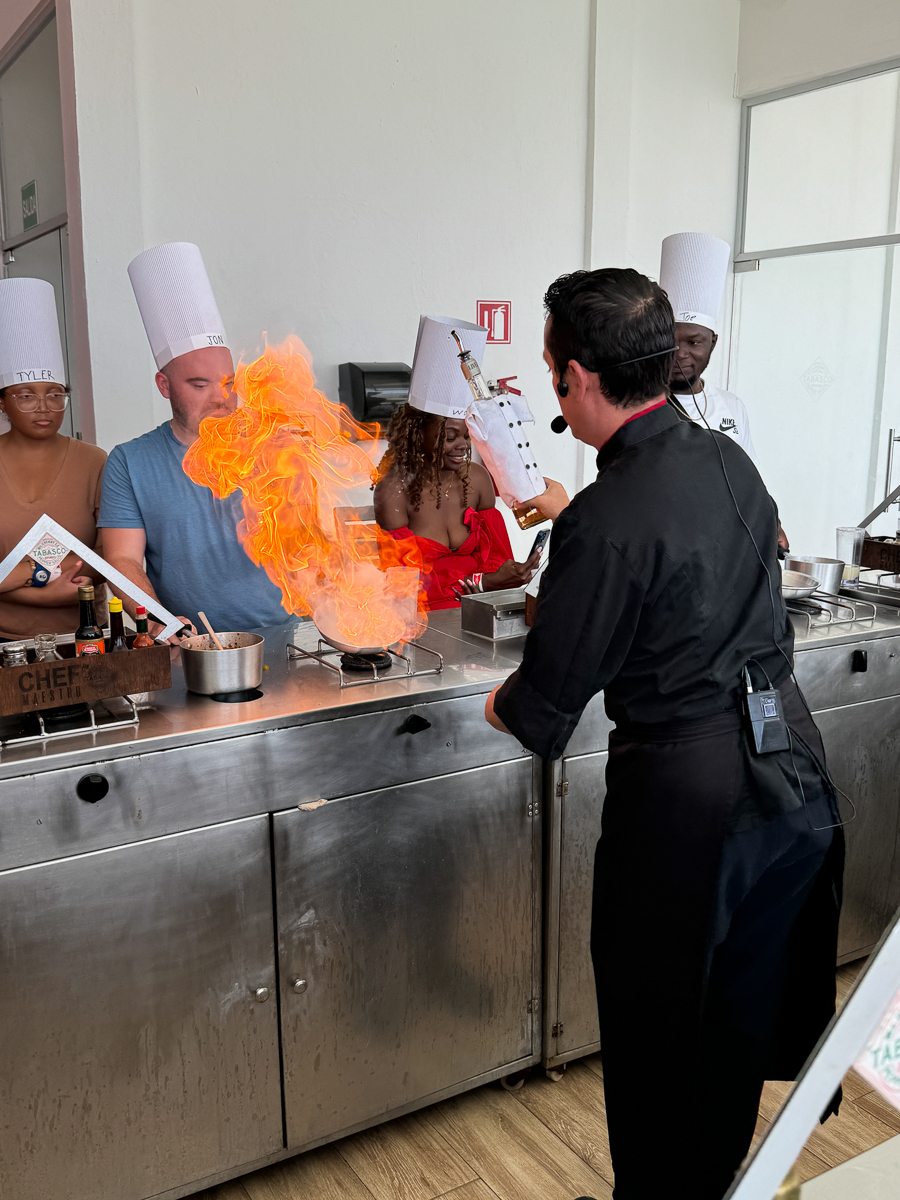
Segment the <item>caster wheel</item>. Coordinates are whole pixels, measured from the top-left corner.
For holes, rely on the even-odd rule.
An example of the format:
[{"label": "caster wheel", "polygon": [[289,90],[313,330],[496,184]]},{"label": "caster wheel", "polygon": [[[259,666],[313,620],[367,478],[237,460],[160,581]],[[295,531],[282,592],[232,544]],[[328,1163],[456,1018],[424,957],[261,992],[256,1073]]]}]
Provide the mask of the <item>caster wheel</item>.
[{"label": "caster wheel", "polygon": [[565,1064],[555,1068],[546,1068],[546,1077],[553,1082],[558,1082],[563,1079],[565,1071]]},{"label": "caster wheel", "polygon": [[500,1079],[503,1089],[510,1092],[514,1092],[519,1090],[523,1087],[528,1071],[521,1071]]}]

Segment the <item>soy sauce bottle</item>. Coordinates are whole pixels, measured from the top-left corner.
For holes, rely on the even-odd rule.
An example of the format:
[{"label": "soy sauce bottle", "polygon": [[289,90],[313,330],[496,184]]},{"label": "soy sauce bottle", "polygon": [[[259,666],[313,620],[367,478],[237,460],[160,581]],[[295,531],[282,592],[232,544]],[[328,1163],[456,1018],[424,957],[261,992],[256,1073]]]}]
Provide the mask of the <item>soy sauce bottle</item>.
[{"label": "soy sauce bottle", "polygon": [[136,613],[135,622],[137,632],[132,644],[132,649],[146,648],[155,645],[154,640],[148,631],[148,620],[145,606],[136,606]]},{"label": "soy sauce bottle", "polygon": [[76,656],[105,654],[105,644],[103,632],[96,621],[94,609],[94,586],[80,586],[78,590],[80,609],[80,623],[75,635]]},{"label": "soy sauce bottle", "polygon": [[109,649],[110,653],[116,652],[129,651],[125,635],[123,615],[123,605],[121,599],[114,596],[109,602],[110,636],[109,640],[110,644]]}]

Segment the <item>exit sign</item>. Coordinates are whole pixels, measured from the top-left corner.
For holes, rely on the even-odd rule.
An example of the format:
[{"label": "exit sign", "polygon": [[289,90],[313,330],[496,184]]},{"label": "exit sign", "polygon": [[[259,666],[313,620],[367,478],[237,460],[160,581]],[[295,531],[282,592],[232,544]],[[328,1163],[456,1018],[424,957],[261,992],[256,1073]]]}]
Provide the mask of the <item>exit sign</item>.
[{"label": "exit sign", "polygon": [[36,181],[33,180],[22,187],[21,191],[22,203],[23,229],[28,230],[38,225],[38,212],[36,188]]}]

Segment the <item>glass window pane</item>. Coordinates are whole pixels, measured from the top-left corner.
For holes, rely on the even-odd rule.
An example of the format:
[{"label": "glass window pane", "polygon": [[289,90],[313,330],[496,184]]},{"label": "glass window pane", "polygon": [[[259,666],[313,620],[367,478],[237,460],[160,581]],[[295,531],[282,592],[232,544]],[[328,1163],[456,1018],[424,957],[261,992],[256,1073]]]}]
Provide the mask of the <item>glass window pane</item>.
[{"label": "glass window pane", "polygon": [[893,71],[758,105],[751,108],[747,199],[744,249],[748,252],[882,235],[896,231],[896,212],[891,203],[892,167],[896,143],[899,72]]},{"label": "glass window pane", "polygon": [[[887,481],[888,439],[891,430],[895,437],[900,437],[900,252],[895,246],[887,249],[891,281],[890,292],[890,318],[883,325],[883,385],[880,389],[883,395],[880,417],[874,431],[873,443],[874,459],[870,488],[871,503],[866,506],[869,512],[886,494],[886,485],[890,491],[900,484],[900,442],[895,443],[889,486]],[[894,536],[900,526],[900,506],[892,505],[890,509],[872,522],[868,531],[874,536]]]},{"label": "glass window pane", "polygon": [[882,317],[892,256],[884,247],[762,260],[759,271],[736,275],[735,328],[729,386],[747,404],[761,475],[776,502],[794,552],[834,557],[836,526],[857,524],[867,512],[875,466],[872,460],[873,437],[880,437],[877,426],[881,387]]},{"label": "glass window pane", "polygon": [[37,224],[66,212],[60,87],[57,50],[56,19],[49,22],[0,76],[0,176],[3,186],[4,238],[20,235],[24,229],[23,201],[27,202],[32,213],[30,194],[23,198],[23,189],[34,183]]}]

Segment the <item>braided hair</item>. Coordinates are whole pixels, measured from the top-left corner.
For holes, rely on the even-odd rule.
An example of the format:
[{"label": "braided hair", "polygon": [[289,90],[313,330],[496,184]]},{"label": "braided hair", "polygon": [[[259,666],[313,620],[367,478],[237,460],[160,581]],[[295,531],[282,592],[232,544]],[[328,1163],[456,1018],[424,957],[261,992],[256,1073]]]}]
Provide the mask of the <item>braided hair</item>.
[{"label": "braided hair", "polygon": [[[428,488],[435,499],[437,508],[441,507],[441,474],[446,438],[446,418],[423,412],[407,403],[395,408],[385,434],[389,446],[373,476],[373,486],[386,477],[391,470],[395,469],[401,485],[407,494],[410,509],[416,511],[420,508],[423,491]],[[440,424],[432,455],[427,455],[424,447],[425,435],[430,425],[435,422]],[[468,505],[469,465],[471,452],[469,448],[465,471],[461,474],[464,508]]]}]

